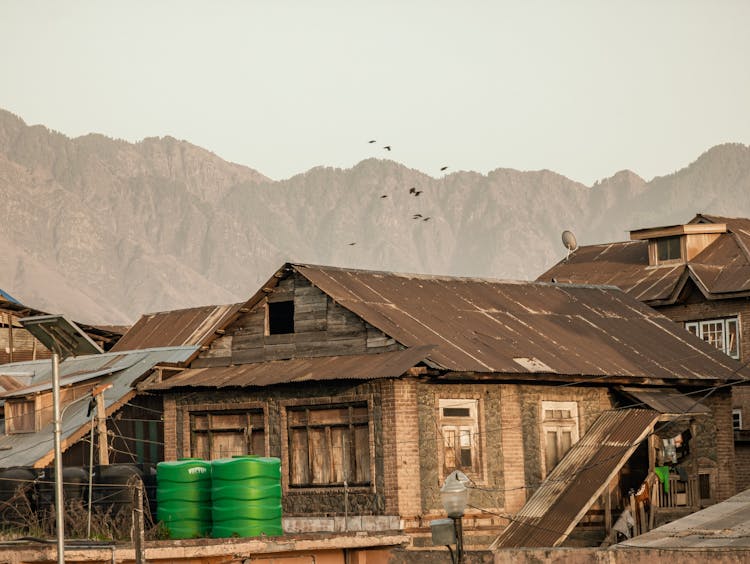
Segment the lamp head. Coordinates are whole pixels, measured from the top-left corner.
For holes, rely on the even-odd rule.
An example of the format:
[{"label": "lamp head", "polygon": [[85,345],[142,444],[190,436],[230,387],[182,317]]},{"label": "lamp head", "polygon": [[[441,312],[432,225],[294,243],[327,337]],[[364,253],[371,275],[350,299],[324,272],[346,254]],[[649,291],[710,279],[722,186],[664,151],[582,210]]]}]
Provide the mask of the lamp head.
[{"label": "lamp head", "polygon": [[444,484],[440,491],[443,505],[445,510],[449,517],[456,519],[463,516],[468,500],[468,495],[469,491],[466,484],[470,482],[469,478],[462,472],[456,470],[447,476]]}]

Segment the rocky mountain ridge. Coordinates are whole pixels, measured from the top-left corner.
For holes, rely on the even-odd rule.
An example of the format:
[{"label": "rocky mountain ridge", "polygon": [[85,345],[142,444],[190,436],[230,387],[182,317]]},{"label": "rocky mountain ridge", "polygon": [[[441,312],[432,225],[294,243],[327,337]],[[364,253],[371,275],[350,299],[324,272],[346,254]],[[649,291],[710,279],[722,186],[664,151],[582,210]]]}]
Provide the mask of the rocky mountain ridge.
[{"label": "rocky mountain ridge", "polygon": [[[29,126],[11,113],[0,110],[0,191],[5,201],[0,217],[0,251],[5,258],[0,274],[0,287],[29,305],[43,310],[66,313],[84,322],[130,323],[142,313],[196,305],[243,301],[285,261],[396,271],[503,278],[533,279],[564,255],[559,233],[571,228],[582,244],[626,239],[629,229],[683,222],[699,212],[750,217],[750,147],[738,144],[717,145],[682,170],[647,182],[631,171],[619,172],[588,187],[551,171],[519,171],[502,167],[485,174],[462,171],[435,178],[392,161],[369,158],[349,169],[318,167],[283,181],[273,181],[246,166],[230,163],[203,148],[167,136],[131,143],[94,134],[73,139],[39,126]],[[408,191],[413,187],[422,192],[417,196]]]}]

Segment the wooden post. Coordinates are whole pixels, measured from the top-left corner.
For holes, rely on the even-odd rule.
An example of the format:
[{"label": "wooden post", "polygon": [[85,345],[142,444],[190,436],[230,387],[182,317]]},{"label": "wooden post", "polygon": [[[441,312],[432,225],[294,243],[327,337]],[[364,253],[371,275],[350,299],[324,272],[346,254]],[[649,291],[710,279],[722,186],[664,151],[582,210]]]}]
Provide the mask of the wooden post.
[{"label": "wooden post", "polygon": [[653,530],[655,523],[655,514],[657,509],[658,501],[658,488],[660,485],[659,479],[654,476],[654,478],[651,482],[650,498],[649,521],[649,530]]},{"label": "wooden post", "polygon": [[134,478],[135,483],[133,490],[134,499],[133,500],[133,538],[135,557],[135,564],[146,564],[145,555],[145,538],[144,525],[143,502],[143,482],[138,478]]},{"label": "wooden post", "polygon": [[635,495],[631,489],[629,496],[630,506],[630,512],[634,522],[634,527],[633,536],[636,536],[640,534],[640,527],[638,521],[638,513],[636,507]]},{"label": "wooden post", "polygon": [[109,465],[108,448],[108,443],[106,423],[106,413],[103,394],[102,392],[95,394],[97,418],[97,429],[98,443],[99,465]]},{"label": "wooden post", "polygon": [[604,494],[605,498],[605,511],[604,515],[605,525],[605,531],[606,537],[609,537],[612,529],[611,499],[611,483],[608,483]]},{"label": "wooden post", "polygon": [[13,338],[13,318],[10,313],[7,314],[8,328],[8,334],[9,356],[9,363],[13,363],[14,359],[13,358],[14,347]]},{"label": "wooden post", "polygon": [[[693,497],[692,504],[695,510],[700,509],[701,502],[700,495],[700,486],[697,450],[694,446],[697,445],[697,430],[695,420],[691,419],[690,424],[691,438],[692,470],[693,480],[688,480],[688,490],[692,490],[691,492]],[[693,487],[691,488],[690,486],[692,481]]]}]

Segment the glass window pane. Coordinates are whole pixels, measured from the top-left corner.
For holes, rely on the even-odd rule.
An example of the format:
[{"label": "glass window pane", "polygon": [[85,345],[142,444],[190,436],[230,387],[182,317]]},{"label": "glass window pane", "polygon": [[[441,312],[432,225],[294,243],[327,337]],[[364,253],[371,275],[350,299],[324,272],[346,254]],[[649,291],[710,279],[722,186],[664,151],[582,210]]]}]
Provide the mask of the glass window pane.
[{"label": "glass window pane", "polygon": [[726,330],[727,338],[726,353],[734,358],[739,358],[738,324],[736,319],[728,319],[726,322]]}]

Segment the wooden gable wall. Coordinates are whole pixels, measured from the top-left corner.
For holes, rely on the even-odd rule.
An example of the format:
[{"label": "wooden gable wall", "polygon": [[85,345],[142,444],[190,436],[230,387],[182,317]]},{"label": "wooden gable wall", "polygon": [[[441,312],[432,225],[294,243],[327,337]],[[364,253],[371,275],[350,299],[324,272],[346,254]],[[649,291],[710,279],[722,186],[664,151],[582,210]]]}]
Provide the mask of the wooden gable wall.
[{"label": "wooden gable wall", "polygon": [[[404,348],[389,337],[334,301],[298,273],[291,273],[277,283],[277,287],[262,300],[249,312],[244,314],[228,327],[225,334],[212,342],[209,350],[201,352],[198,358],[192,363],[192,367],[221,366],[295,358],[376,353],[398,350]],[[294,301],[294,333],[269,335],[267,319],[268,303],[290,301]]]}]

